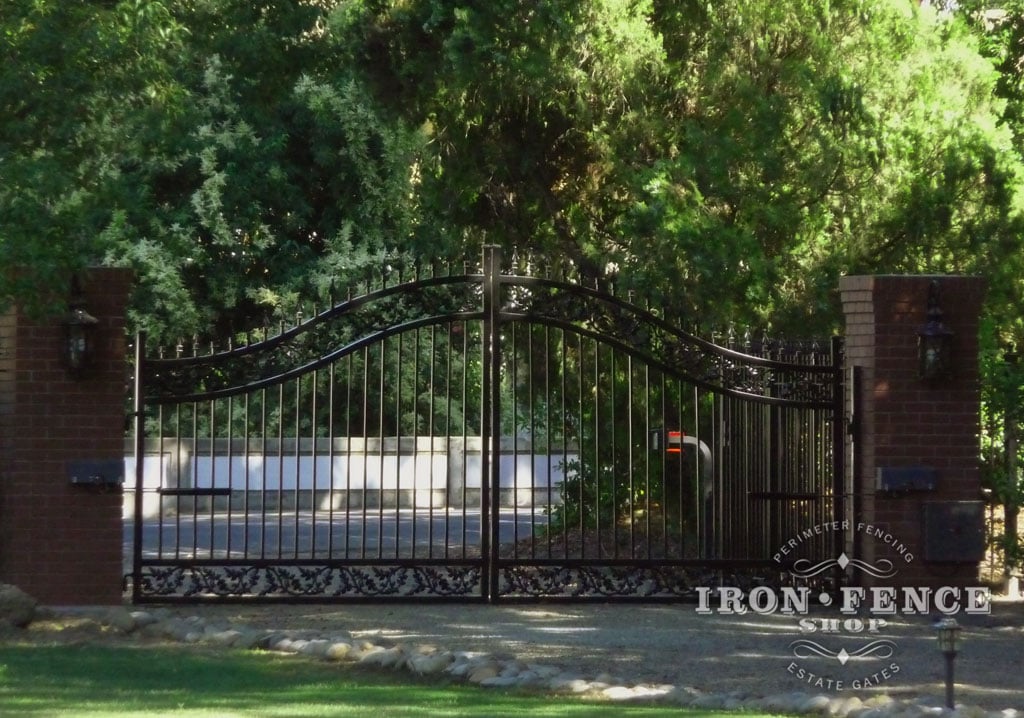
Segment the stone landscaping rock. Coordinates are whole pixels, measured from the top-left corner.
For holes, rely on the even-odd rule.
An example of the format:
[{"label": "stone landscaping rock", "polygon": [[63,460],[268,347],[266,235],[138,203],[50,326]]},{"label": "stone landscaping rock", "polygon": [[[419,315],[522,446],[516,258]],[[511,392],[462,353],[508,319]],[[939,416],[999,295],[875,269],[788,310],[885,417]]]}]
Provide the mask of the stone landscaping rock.
[{"label": "stone landscaping rock", "polygon": [[830,701],[827,696],[819,695],[810,696],[799,706],[799,713],[818,713],[827,711]]},{"label": "stone landscaping rock", "polygon": [[233,644],[233,647],[245,650],[255,650],[259,648],[266,635],[262,632],[244,628],[239,629],[239,634]]},{"label": "stone landscaping rock", "polygon": [[11,626],[22,628],[28,626],[33,620],[36,614],[37,604],[36,600],[16,586],[9,584],[0,584],[0,623],[5,623]]},{"label": "stone landscaping rock", "polygon": [[726,710],[735,711],[744,708],[744,700],[736,697],[726,697],[722,707]]},{"label": "stone landscaping rock", "polygon": [[473,666],[470,661],[464,657],[456,656],[455,660],[443,671],[455,677],[466,677]]},{"label": "stone landscaping rock", "polygon": [[538,674],[530,670],[527,669],[520,672],[516,675],[516,684],[520,686],[528,686],[540,683],[540,678]]},{"label": "stone landscaping rock", "polygon": [[493,664],[484,664],[472,669],[468,676],[468,680],[473,683],[481,683],[487,680],[499,676],[499,667]]},{"label": "stone landscaping rock", "polygon": [[862,700],[856,696],[840,697],[833,700],[830,704],[828,711],[829,714],[841,718],[848,718],[851,714],[864,708]]},{"label": "stone landscaping rock", "polygon": [[114,607],[107,611],[106,615],[102,618],[103,623],[123,633],[130,633],[136,630],[138,625],[135,619],[129,611],[123,607]]},{"label": "stone landscaping rock", "polygon": [[379,658],[378,663],[382,668],[397,668],[404,665],[408,656],[404,646],[395,646],[395,647],[383,650],[375,655]]},{"label": "stone landscaping rock", "polygon": [[307,656],[319,658],[324,658],[330,645],[329,641],[325,639],[312,639],[307,642],[300,650],[299,652]]},{"label": "stone landscaping rock", "polygon": [[538,664],[529,664],[528,669],[534,672],[543,679],[548,679],[560,674],[562,672],[560,668],[553,666]]},{"label": "stone landscaping rock", "polygon": [[557,677],[551,681],[549,685],[551,689],[561,692],[582,693],[589,689],[589,683],[581,678],[573,676],[567,677]]},{"label": "stone landscaping rock", "polygon": [[130,611],[130,615],[136,625],[136,629],[144,628],[158,622],[160,619],[155,615],[149,612],[140,610]]},{"label": "stone landscaping rock", "polygon": [[325,653],[325,658],[335,661],[340,661],[347,657],[352,651],[352,646],[349,642],[337,640],[331,643],[331,644]]},{"label": "stone landscaping rock", "polygon": [[235,646],[242,635],[242,632],[232,629],[214,632],[208,635],[207,641],[211,643],[226,646]]},{"label": "stone landscaping rock", "polygon": [[584,679],[580,679],[577,681],[573,682],[573,692],[581,694],[586,694],[602,690],[608,687],[608,684],[590,682]]},{"label": "stone landscaping rock", "polygon": [[454,656],[449,652],[435,652],[426,654],[418,654],[410,657],[407,662],[407,666],[411,671],[420,675],[427,675],[440,673],[446,669],[454,660]]},{"label": "stone landscaping rock", "polygon": [[864,701],[864,705],[871,708],[885,707],[894,703],[894,699],[890,696],[883,694],[878,694],[870,697]]}]

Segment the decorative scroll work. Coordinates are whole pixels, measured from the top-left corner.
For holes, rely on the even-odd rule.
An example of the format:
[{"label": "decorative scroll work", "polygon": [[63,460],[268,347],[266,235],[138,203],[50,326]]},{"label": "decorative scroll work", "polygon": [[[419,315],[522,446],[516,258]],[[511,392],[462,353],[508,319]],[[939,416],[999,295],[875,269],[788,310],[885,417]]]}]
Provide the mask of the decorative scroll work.
[{"label": "decorative scroll work", "polygon": [[386,335],[419,325],[458,321],[480,315],[481,278],[473,275],[434,278],[387,287],[341,303],[296,326],[257,342],[226,351],[199,356],[167,359],[150,359],[146,361],[145,390],[151,401],[170,397],[177,401],[242,391],[259,384],[311,371],[342,356],[345,349],[376,342]]},{"label": "decorative scroll work", "polygon": [[[715,391],[730,392],[780,403],[827,407],[835,400],[837,369],[827,347],[745,341],[736,349],[722,347],[698,338],[658,318],[653,312],[606,293],[564,281],[531,277],[497,276],[504,321],[522,319],[577,327],[608,342],[617,343],[672,374]],[[265,340],[228,351],[195,357],[148,360],[145,380],[147,395],[152,398],[221,395],[311,369],[335,359],[345,347],[371,343],[390,333],[420,324],[457,321],[472,317],[481,317],[484,279],[481,275],[455,275],[397,284],[345,301],[301,324]]]},{"label": "decorative scroll work", "polygon": [[330,566],[309,564],[253,566],[183,565],[170,566],[142,566],[139,596],[146,598],[188,598],[253,596],[267,599],[312,597],[323,598],[400,597],[470,597],[480,594],[481,568],[475,565],[421,566]]},{"label": "decorative scroll work", "polygon": [[[745,593],[758,586],[766,586],[778,591],[784,586],[796,585],[792,576],[769,567],[733,568],[717,571],[706,567],[641,564],[631,565],[603,565],[599,562],[577,562],[558,565],[538,565],[521,561],[502,566],[499,573],[499,593],[500,597],[523,598],[565,597],[584,599],[599,599],[604,598],[697,600],[697,588],[722,585],[735,586]],[[816,590],[824,590],[828,585],[823,581],[801,583]]]},{"label": "decorative scroll work", "polygon": [[624,301],[612,295],[553,280],[506,278],[510,283],[503,303],[506,318],[577,326],[583,331],[629,348],[634,354],[676,376],[709,389],[782,403],[825,408],[831,407],[836,397],[836,367],[828,349],[817,344],[807,345],[745,340],[742,347],[735,349],[726,348],[698,338],[660,319],[651,311]]},{"label": "decorative scroll work", "polygon": [[516,565],[502,569],[500,576],[499,591],[502,596],[539,598],[552,596],[582,598],[609,597],[650,598],[660,597],[683,598],[696,596],[695,589],[699,585],[685,568],[668,566],[610,566],[588,565],[540,566]]}]

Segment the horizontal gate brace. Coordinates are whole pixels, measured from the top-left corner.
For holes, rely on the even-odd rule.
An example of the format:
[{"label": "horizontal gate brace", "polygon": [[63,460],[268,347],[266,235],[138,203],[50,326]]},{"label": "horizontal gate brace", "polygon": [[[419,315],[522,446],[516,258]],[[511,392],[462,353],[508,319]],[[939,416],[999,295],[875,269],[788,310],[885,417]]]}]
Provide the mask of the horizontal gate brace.
[{"label": "horizontal gate brace", "polygon": [[750,492],[748,495],[750,499],[756,500],[779,501],[791,500],[804,501],[817,501],[821,499],[820,495],[813,493],[798,493],[776,492]]},{"label": "horizontal gate brace", "polygon": [[207,489],[199,488],[160,488],[157,493],[166,496],[231,496],[232,490],[228,488],[211,488]]}]

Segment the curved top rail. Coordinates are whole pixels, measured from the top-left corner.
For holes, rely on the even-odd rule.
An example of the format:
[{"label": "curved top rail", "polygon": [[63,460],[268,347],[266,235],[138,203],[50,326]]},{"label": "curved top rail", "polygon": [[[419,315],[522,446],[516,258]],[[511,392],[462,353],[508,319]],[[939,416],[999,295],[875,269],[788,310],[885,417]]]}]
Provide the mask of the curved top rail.
[{"label": "curved top rail", "polygon": [[804,352],[804,358],[783,355],[761,356],[722,346],[692,334],[644,307],[607,291],[562,277],[512,274],[514,267],[502,270],[500,261],[484,261],[481,272],[434,274],[388,285],[349,298],[272,337],[238,347],[199,356],[145,359],[141,368],[144,386],[156,390],[156,394],[194,397],[226,394],[285,380],[319,368],[350,351],[401,332],[432,324],[473,319],[488,321],[486,306],[494,307],[493,320],[542,323],[577,332],[625,351],[675,376],[714,391],[771,403],[787,402],[818,406],[833,404],[841,393],[839,344],[833,340],[830,352]]},{"label": "curved top rail", "polygon": [[[673,324],[646,308],[623,299],[616,295],[574,283],[542,277],[503,275],[501,280],[509,285],[531,288],[536,287],[564,291],[577,296],[609,304],[618,311],[634,315],[637,321],[650,325],[697,349],[729,360],[778,369],[800,368],[811,373],[830,374],[834,369],[833,363],[815,364],[787,361],[741,351],[713,343]],[[535,306],[523,312],[522,317],[543,316]],[[823,358],[828,355],[824,352],[813,352],[814,356]]]},{"label": "curved top rail", "polygon": [[187,356],[148,358],[147,363],[173,367],[224,361],[256,353],[275,350],[331,321],[341,318],[377,301],[435,287],[482,284],[483,276],[479,274],[461,274],[429,277],[382,287],[341,301],[322,311],[305,321],[259,341],[206,354]]}]

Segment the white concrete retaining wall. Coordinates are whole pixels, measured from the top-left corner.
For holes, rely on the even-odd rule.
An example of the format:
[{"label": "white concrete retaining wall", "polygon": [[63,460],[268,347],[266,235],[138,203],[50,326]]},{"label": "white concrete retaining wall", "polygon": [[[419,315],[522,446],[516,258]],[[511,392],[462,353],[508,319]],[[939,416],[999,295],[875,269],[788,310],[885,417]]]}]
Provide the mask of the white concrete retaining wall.
[{"label": "white concrete retaining wall", "polygon": [[[219,490],[236,498],[248,492],[264,499],[275,496],[321,504],[325,501],[346,506],[365,506],[372,503],[443,507],[478,503],[483,474],[482,443],[480,437],[387,437],[382,441],[376,438],[276,440],[148,440],[143,465],[144,514],[149,515],[168,510],[168,499],[160,490]],[[529,440],[502,439],[500,461],[501,501],[503,505],[559,504],[559,487],[578,456],[574,447],[555,453],[533,454]],[[125,516],[133,515],[136,464],[132,446],[127,446],[125,462]]]}]

